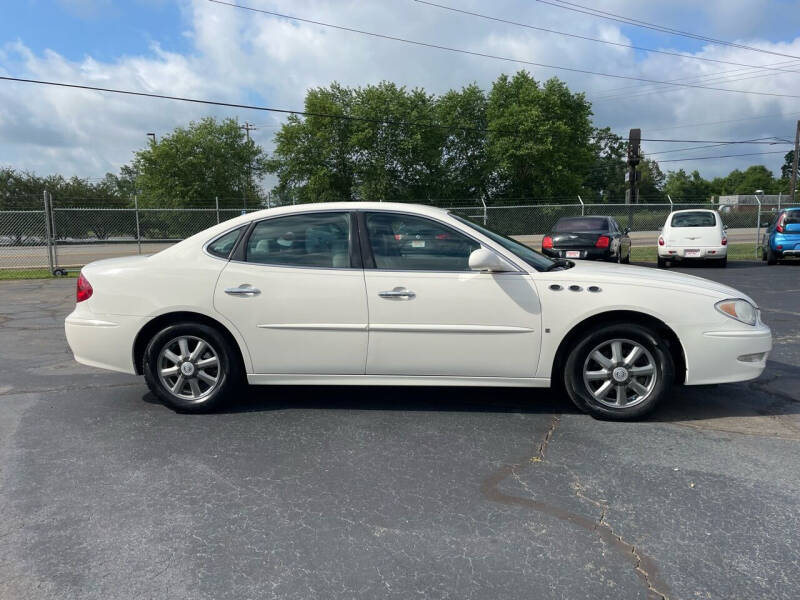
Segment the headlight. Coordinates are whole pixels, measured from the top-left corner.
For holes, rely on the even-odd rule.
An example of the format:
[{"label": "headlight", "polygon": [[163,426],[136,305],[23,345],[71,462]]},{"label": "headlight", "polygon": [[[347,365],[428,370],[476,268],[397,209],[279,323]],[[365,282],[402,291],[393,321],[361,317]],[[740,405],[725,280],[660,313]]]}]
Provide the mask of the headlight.
[{"label": "headlight", "polygon": [[757,321],[757,308],[747,301],[742,299],[727,299],[716,303],[715,308],[720,312],[727,316],[749,325],[755,325]]}]

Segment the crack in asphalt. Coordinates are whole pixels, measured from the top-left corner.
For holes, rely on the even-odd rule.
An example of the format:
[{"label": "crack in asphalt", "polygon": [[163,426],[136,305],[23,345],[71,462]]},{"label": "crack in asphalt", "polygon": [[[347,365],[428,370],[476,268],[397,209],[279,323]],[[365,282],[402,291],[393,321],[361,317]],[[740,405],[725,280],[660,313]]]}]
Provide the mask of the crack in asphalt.
[{"label": "crack in asphalt", "polygon": [[583,487],[573,472],[572,474],[577,483],[576,495],[601,508],[601,515],[596,521],[577,513],[534,499],[517,496],[500,491],[499,484],[509,477],[514,478],[529,493],[534,494],[519,476],[519,470],[531,463],[539,463],[545,460],[547,448],[560,421],[560,415],[554,415],[549,426],[537,448],[535,455],[511,464],[505,464],[482,481],[480,488],[482,494],[490,501],[512,506],[522,506],[569,523],[596,534],[610,547],[615,549],[630,563],[636,574],[647,587],[648,598],[654,600],[668,600],[669,586],[658,576],[658,570],[653,560],[634,545],[624,540],[605,520],[607,512],[607,505],[583,495]]}]

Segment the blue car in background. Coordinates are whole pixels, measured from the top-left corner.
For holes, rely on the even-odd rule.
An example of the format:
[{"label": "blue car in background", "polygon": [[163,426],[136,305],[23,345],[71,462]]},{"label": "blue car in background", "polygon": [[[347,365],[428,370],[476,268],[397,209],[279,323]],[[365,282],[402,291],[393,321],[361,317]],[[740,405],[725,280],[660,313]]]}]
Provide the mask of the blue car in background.
[{"label": "blue car in background", "polygon": [[768,225],[762,240],[762,260],[766,261],[768,265],[775,265],[779,259],[791,257],[800,258],[800,208],[789,208],[778,211]]}]

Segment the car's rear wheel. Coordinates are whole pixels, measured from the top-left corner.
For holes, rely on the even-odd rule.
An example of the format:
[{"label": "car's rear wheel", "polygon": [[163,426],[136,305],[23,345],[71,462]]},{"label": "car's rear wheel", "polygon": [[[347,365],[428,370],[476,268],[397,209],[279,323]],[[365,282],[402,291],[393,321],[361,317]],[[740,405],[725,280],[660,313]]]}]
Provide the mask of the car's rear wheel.
[{"label": "car's rear wheel", "polygon": [[581,410],[597,418],[613,420],[628,420],[640,418],[650,413],[669,392],[674,378],[674,363],[666,343],[656,332],[640,325],[620,323],[606,326],[590,334],[575,344],[569,353],[564,372],[564,386],[573,403]]},{"label": "car's rear wheel", "polygon": [[658,257],[658,268],[666,268],[667,266],[667,261],[664,259],[660,257]]},{"label": "car's rear wheel", "polygon": [[624,258],[622,258],[621,263],[624,264],[629,264],[630,262],[630,253],[631,255],[630,248]]},{"label": "car's rear wheel", "polygon": [[183,323],[169,326],[155,334],[145,350],[143,370],[148,387],[159,399],[180,412],[207,412],[216,408],[229,397],[241,380],[241,371],[238,360],[228,341],[214,328],[198,323]]},{"label": "car's rear wheel", "polygon": [[768,247],[767,252],[767,264],[770,265],[776,265],[778,259],[777,255],[774,250],[770,247]]}]

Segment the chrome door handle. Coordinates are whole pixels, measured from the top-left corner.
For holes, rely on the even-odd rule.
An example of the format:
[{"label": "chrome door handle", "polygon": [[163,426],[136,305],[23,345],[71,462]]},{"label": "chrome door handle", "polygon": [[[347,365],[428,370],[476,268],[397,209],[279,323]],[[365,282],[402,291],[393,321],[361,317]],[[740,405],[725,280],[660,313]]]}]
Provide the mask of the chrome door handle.
[{"label": "chrome door handle", "polygon": [[392,290],[386,291],[382,291],[378,293],[379,297],[390,299],[412,299],[416,297],[416,295],[414,292],[403,287],[396,287]]},{"label": "chrome door handle", "polygon": [[230,295],[237,296],[256,296],[260,294],[260,290],[251,286],[246,284],[243,284],[238,287],[228,288],[225,289],[225,293]]}]

